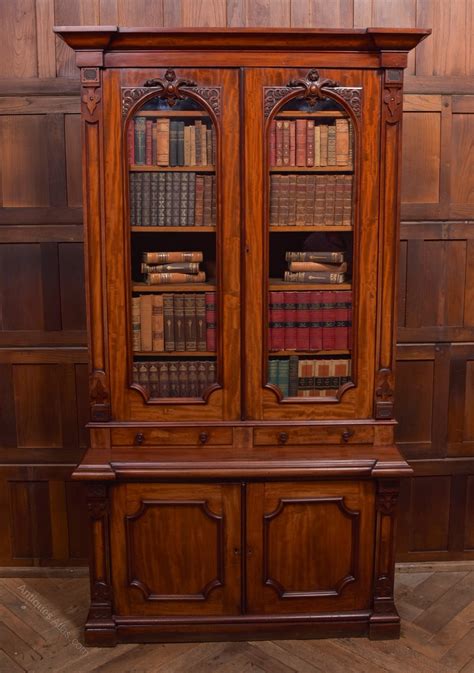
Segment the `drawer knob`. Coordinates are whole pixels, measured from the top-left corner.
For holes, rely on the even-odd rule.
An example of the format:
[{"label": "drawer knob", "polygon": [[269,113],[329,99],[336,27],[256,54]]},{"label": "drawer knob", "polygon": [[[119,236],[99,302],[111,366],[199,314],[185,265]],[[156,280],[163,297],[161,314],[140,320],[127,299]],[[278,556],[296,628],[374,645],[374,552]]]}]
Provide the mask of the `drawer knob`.
[{"label": "drawer knob", "polygon": [[280,432],[279,435],[279,443],[282,444],[286,444],[286,443],[288,440],[288,433],[284,432]]},{"label": "drawer knob", "polygon": [[140,446],[141,445],[142,445],[145,439],[144,433],[140,432],[136,434],[135,439],[135,444]]},{"label": "drawer knob", "polygon": [[348,442],[350,438],[354,435],[354,431],[351,429],[346,429],[342,434],[342,440],[346,443]]},{"label": "drawer knob", "polygon": [[201,432],[199,435],[199,440],[201,444],[203,444],[207,443],[208,439],[208,433],[204,432]]}]

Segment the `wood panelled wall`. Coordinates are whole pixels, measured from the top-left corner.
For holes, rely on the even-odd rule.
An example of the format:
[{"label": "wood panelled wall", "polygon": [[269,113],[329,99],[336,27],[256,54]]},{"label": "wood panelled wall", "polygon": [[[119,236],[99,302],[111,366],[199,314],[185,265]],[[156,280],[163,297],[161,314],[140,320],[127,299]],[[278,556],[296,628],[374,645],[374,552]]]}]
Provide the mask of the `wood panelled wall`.
[{"label": "wood panelled wall", "polygon": [[82,260],[82,226],[78,79],[71,52],[51,32],[53,24],[98,24],[186,26],[242,26],[363,27],[371,25],[432,27],[433,35],[410,56],[404,122],[404,168],[401,249],[397,415],[400,420],[399,440],[417,475],[403,486],[399,532],[399,560],[474,559],[474,0],[144,0],[3,0],[0,4],[0,406],[0,565],[69,565],[85,563],[87,545],[82,486],[69,480],[70,472],[88,441],[83,427],[87,416],[87,367]]}]

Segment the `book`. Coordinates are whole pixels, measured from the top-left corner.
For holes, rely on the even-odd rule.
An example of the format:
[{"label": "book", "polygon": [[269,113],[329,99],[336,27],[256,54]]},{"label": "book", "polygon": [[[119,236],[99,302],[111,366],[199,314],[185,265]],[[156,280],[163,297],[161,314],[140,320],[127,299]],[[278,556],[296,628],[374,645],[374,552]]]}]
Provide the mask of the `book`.
[{"label": "book", "polygon": [[140,324],[141,346],[141,351],[152,351],[152,306],[153,296],[150,294],[140,295]]},{"label": "book", "polygon": [[203,253],[200,251],[171,251],[169,252],[144,252],[142,256],[142,262],[149,264],[167,264],[172,263],[195,262],[203,262]]},{"label": "book", "polygon": [[172,294],[163,294],[163,307],[164,329],[164,351],[175,351],[174,326],[174,303]]},{"label": "book", "polygon": [[185,335],[184,312],[184,294],[174,293],[173,298],[174,338],[176,351],[185,351]]},{"label": "book", "polygon": [[195,310],[196,332],[197,351],[207,351],[207,334],[206,311],[206,295],[203,293],[198,293],[195,297]]},{"label": "book", "polygon": [[296,119],[296,165],[301,167],[306,166],[306,154],[307,150],[306,141],[306,135],[307,123],[305,119]]},{"label": "book", "polygon": [[206,323],[206,350],[210,352],[215,351],[217,343],[216,338],[216,292],[206,292],[205,295]]},{"label": "book", "polygon": [[196,295],[190,293],[184,294],[184,324],[185,346],[185,351],[197,351],[197,336],[196,313]]},{"label": "book", "polygon": [[140,297],[132,297],[132,347],[134,351],[141,351],[141,330],[140,307]]},{"label": "book", "polygon": [[169,166],[170,161],[169,158],[170,130],[170,118],[158,118],[157,123],[157,165],[162,166]]},{"label": "book", "polygon": [[289,397],[296,397],[298,390],[298,356],[289,356],[289,372],[288,376],[289,380],[289,386],[288,393]]},{"label": "book", "polygon": [[152,298],[152,351],[164,351],[164,327],[163,304],[163,295],[158,294],[156,295],[150,295]]},{"label": "book", "polygon": [[336,165],[341,166],[347,166],[349,163],[349,123],[347,119],[336,119],[335,125],[336,127]]},{"label": "book", "polygon": [[145,163],[148,167],[152,165],[152,147],[153,141],[152,143],[153,133],[153,121],[146,118],[145,127]]},{"label": "book", "polygon": [[284,291],[284,350],[296,350],[297,312],[297,293],[292,291]]},{"label": "book", "polygon": [[276,146],[276,159],[275,166],[283,166],[283,122],[277,119],[276,124],[275,132]]},{"label": "book", "polygon": [[135,164],[135,124],[134,119],[131,119],[128,124],[127,133],[127,154],[129,166]]},{"label": "book", "polygon": [[[201,271],[196,274],[178,273],[150,273],[146,274],[144,279],[147,284],[151,285],[160,284],[201,283],[206,281],[206,276],[205,272]],[[342,282],[341,280],[336,282]]]},{"label": "book", "polygon": [[142,226],[151,226],[151,173],[145,172],[141,174],[142,182]]},{"label": "book", "polygon": [[169,145],[169,166],[178,166],[178,126],[179,122],[172,120],[170,122]]},{"label": "book", "polygon": [[284,292],[272,291],[269,294],[269,342],[268,346],[269,350],[283,350],[285,347],[285,315]]},{"label": "book", "polygon": [[332,291],[322,291],[322,300],[323,304],[322,309],[323,324],[322,331],[322,345],[324,350],[331,350],[335,349],[335,338],[336,316],[336,293]]},{"label": "book", "polygon": [[300,272],[296,272],[284,271],[284,282],[303,283],[329,283],[334,284],[343,283],[345,280],[345,273],[335,273],[323,271],[321,272],[312,272],[308,271]]},{"label": "book", "polygon": [[321,350],[323,347],[322,328],[323,324],[323,292],[319,291],[310,291],[310,297],[309,301],[310,305],[310,325],[309,346],[309,350]]},{"label": "book", "polygon": [[294,272],[301,271],[320,271],[337,272],[342,273],[347,271],[347,263],[336,264],[316,262],[309,262],[293,261],[289,263],[289,270]]},{"label": "book", "polygon": [[178,272],[190,274],[197,274],[200,269],[200,262],[177,262],[165,264],[149,264],[142,262],[141,265],[141,273],[165,273]]},{"label": "book", "polygon": [[135,165],[145,165],[146,155],[146,143],[145,139],[146,129],[146,121],[145,117],[135,117],[135,137],[134,141],[135,153]]},{"label": "book", "polygon": [[344,252],[332,252],[320,251],[316,252],[310,251],[297,251],[295,252],[286,252],[285,257],[286,261],[291,262],[295,261],[310,262],[336,263],[340,263],[344,262]]}]

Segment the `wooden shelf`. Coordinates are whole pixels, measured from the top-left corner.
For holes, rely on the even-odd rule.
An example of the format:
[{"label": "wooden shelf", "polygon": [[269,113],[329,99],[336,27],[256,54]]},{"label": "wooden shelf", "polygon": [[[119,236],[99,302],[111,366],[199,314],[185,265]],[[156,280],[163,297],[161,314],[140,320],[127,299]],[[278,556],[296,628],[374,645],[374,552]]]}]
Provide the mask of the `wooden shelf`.
[{"label": "wooden shelf", "polygon": [[176,110],[142,110],[138,112],[133,116],[152,117],[200,117],[209,117],[208,113],[204,111],[198,110],[197,111],[189,110],[182,111]]},{"label": "wooden shelf", "polygon": [[216,357],[217,355],[216,351],[133,351],[133,356],[142,357],[146,356],[147,357],[151,356],[155,357]]},{"label": "wooden shelf", "polygon": [[351,283],[336,283],[332,284],[304,283],[286,282],[281,280],[271,279],[269,285],[269,290],[287,290],[291,291],[308,290],[335,290],[333,291],[342,290],[349,290],[353,287]]},{"label": "wooden shelf", "polygon": [[196,292],[215,291],[217,285],[213,282],[206,282],[202,283],[191,283],[161,284],[149,285],[145,283],[134,283],[132,287],[132,292],[147,293],[145,292],[156,293],[190,292]]},{"label": "wooden shelf", "polygon": [[316,166],[318,167],[311,166],[273,166],[269,169],[271,173],[278,173],[282,172],[287,173],[309,173],[353,173],[353,166]]},{"label": "wooden shelf", "polygon": [[345,118],[350,119],[349,115],[344,112],[335,110],[333,111],[323,111],[321,110],[312,112],[304,111],[296,111],[283,111],[276,114],[275,117],[276,119],[281,118],[301,118],[324,117]]},{"label": "wooden shelf", "polygon": [[129,165],[129,171],[132,172],[215,172],[215,166],[211,165],[205,166],[201,165],[197,166],[169,166],[147,165]]},{"label": "wooden shelf", "polygon": [[305,351],[301,350],[290,350],[272,351],[268,351],[268,357],[288,356],[287,357],[294,355],[319,355],[323,356],[328,355],[351,355],[351,351],[347,350],[322,350],[309,350]]},{"label": "wooden shelf", "polygon": [[207,233],[206,232],[212,233],[216,233],[216,226],[154,226],[148,227],[138,226],[130,227],[131,232],[136,233],[154,233],[179,232]]},{"label": "wooden shelf", "polygon": [[314,232],[325,231],[342,231],[346,232],[349,231],[353,231],[352,226],[342,226],[308,225],[270,225],[269,229],[270,233],[291,232],[301,232],[301,231],[310,233]]}]

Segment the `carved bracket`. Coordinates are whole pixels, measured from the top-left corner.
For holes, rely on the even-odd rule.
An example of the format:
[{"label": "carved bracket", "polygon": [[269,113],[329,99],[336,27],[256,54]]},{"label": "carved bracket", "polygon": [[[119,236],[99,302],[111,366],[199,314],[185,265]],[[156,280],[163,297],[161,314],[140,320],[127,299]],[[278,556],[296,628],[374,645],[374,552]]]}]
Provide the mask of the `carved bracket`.
[{"label": "carved bracket", "polygon": [[185,99],[189,94],[189,89],[192,89],[195,94],[205,100],[213,110],[217,117],[220,115],[221,107],[221,87],[217,86],[209,87],[199,86],[192,80],[177,77],[174,70],[168,69],[164,75],[164,79],[154,78],[145,81],[142,87],[126,88],[122,88],[122,115],[126,116],[131,107],[142,97],[152,92],[157,97],[166,101],[169,107],[173,107],[177,101]]},{"label": "carved bracket", "polygon": [[112,603],[113,597],[109,571],[109,513],[107,493],[107,487],[101,483],[90,483],[87,487],[88,508],[90,520],[92,553],[94,560],[91,565],[91,605],[88,618],[88,622],[107,620],[111,622],[112,616]]},{"label": "carved bracket", "polygon": [[91,373],[89,383],[90,413],[92,421],[103,422],[107,422],[111,420],[111,414],[110,401],[107,383],[106,375],[103,370],[96,370]]},{"label": "carved bracket", "polygon": [[376,504],[377,517],[376,540],[376,556],[374,586],[374,612],[378,614],[395,613],[395,608],[393,594],[395,557],[394,556],[395,534],[395,514],[399,491],[399,482],[395,480],[382,480],[377,483]]},{"label": "carved bracket", "polygon": [[384,112],[384,120],[390,124],[395,124],[401,121],[403,97],[402,93],[403,79],[403,71],[400,69],[386,69],[384,76],[384,90],[383,94]]},{"label": "carved bracket", "polygon": [[328,93],[328,89],[338,96],[344,99],[353,111],[355,116],[359,118],[361,115],[361,103],[362,89],[359,87],[344,87],[334,80],[321,77],[317,69],[311,69],[305,77],[300,79],[292,80],[284,87],[264,87],[264,114],[266,119],[277,103],[283,98],[290,95],[295,89],[299,89],[299,93],[296,97],[305,100],[312,108],[319,100],[326,100],[331,97]]},{"label": "carved bracket", "polygon": [[393,372],[388,368],[382,368],[376,373],[375,382],[375,418],[380,420],[393,418],[394,409],[394,379]]},{"label": "carved bracket", "polygon": [[87,67],[81,69],[81,101],[83,114],[89,122],[97,121],[96,114],[97,107],[101,100],[101,70],[97,67]]}]

